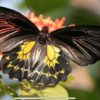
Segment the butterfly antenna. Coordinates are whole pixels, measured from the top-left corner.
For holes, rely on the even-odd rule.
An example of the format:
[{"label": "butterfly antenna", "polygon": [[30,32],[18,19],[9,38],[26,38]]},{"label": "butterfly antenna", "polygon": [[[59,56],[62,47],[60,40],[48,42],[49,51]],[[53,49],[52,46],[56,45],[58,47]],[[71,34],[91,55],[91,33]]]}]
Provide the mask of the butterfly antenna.
[{"label": "butterfly antenna", "polygon": [[27,5],[28,9],[32,12],[33,12],[31,8],[30,8],[28,4]]},{"label": "butterfly antenna", "polygon": [[76,16],[72,18],[67,20],[68,21],[75,19],[77,16]]},{"label": "butterfly antenna", "polygon": [[[40,14],[38,20],[39,18],[39,20],[44,27],[45,25],[42,20],[43,20],[43,16],[44,15]],[[31,8],[30,8],[28,4],[27,5],[27,6],[31,12],[33,12]]]}]

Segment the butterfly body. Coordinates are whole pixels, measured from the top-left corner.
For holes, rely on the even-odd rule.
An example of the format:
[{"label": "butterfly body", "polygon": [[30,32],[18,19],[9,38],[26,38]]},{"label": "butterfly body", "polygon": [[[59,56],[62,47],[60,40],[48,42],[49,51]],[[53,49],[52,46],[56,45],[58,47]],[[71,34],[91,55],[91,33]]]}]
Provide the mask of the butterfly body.
[{"label": "butterfly body", "polygon": [[31,22],[31,21],[21,14],[13,10],[7,8],[1,7],[0,8],[0,52],[2,52],[2,57],[0,61],[0,65],[2,68],[3,73],[8,74],[10,79],[11,78],[18,79],[19,81],[23,81],[27,80],[29,81],[33,81],[34,84],[41,84],[45,86],[53,85],[57,85],[60,81],[66,81],[68,74],[71,72],[70,59],[79,65],[84,66],[95,63],[96,62],[100,59],[100,26],[83,25],[70,27],[65,27],[48,33],[49,28],[45,25],[43,26],[41,31],[36,27],[34,23]]},{"label": "butterfly body", "polygon": [[49,28],[47,26],[43,26],[41,31],[39,32],[38,41],[42,44],[46,44],[46,42],[48,42],[50,36],[48,32]]}]

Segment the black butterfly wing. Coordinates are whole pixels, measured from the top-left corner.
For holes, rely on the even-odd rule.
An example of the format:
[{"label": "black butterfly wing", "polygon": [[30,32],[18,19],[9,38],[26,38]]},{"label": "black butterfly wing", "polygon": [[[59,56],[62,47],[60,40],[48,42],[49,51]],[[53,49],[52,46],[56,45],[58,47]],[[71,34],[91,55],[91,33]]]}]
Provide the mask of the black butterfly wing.
[{"label": "black butterfly wing", "polygon": [[86,25],[88,26],[78,26],[68,27],[56,30],[50,33],[50,35],[52,38],[52,40],[54,44],[59,46],[60,48],[64,53],[64,54],[69,56],[71,60],[72,60],[78,64],[82,66],[94,63],[99,60],[100,60],[100,27],[98,26],[90,26]]},{"label": "black butterfly wing", "polygon": [[9,78],[13,78],[17,79],[21,81],[26,80],[28,79],[28,75],[30,71],[30,67],[32,62],[33,57],[32,54],[33,53],[32,50],[34,47],[36,43],[36,42],[33,38],[29,37],[28,39],[27,37],[27,41],[24,41],[19,45],[11,50],[7,52],[5,52],[4,51],[3,56],[0,62],[0,66],[4,67],[2,69],[3,73],[8,74],[9,76]]},{"label": "black butterfly wing", "polygon": [[40,44],[39,41],[35,41],[35,39],[31,38],[28,39],[28,41],[23,42],[23,43],[15,48],[8,52],[5,52],[2,59],[0,63],[0,66],[3,66],[3,71],[4,73],[9,75],[10,78],[19,79],[17,80],[23,81],[30,80],[34,82],[34,84],[41,84],[45,86],[54,85],[58,84],[61,81],[65,81],[67,79],[67,75],[71,72],[71,68],[69,62],[69,58],[65,59],[63,57],[61,53],[61,49],[54,45],[53,45],[49,42],[44,45]]},{"label": "black butterfly wing", "polygon": [[[28,30],[33,30],[37,32],[38,30],[38,28],[29,20],[24,16],[18,12],[10,9],[9,8],[1,7],[0,8],[0,20],[1,24],[6,24],[4,23],[9,24],[12,26],[15,26],[17,28],[18,27],[19,28],[20,26],[21,29]],[[7,22],[9,23],[6,23]]]},{"label": "black butterfly wing", "polygon": [[[0,59],[0,66],[2,67],[2,71],[7,74],[8,74],[10,78],[15,78],[20,80],[25,79],[27,78],[28,72],[27,70],[30,70],[29,63],[30,65],[30,56],[31,50],[36,42],[36,38],[39,32],[39,31],[35,25],[24,16],[17,12],[13,10],[7,8],[1,7],[0,8],[0,52],[2,52],[2,57]],[[34,39],[34,42],[30,42],[33,41]]]},{"label": "black butterfly wing", "polygon": [[[24,16],[21,14],[13,10],[7,8],[1,7],[0,8],[0,52],[4,52],[8,51],[9,48],[12,47],[12,50],[15,46],[16,45],[17,47],[18,42],[25,40],[26,37],[26,40],[28,36],[31,35],[34,37],[34,35],[38,34],[39,32],[38,28],[29,20]],[[6,47],[7,46],[9,47]]]}]

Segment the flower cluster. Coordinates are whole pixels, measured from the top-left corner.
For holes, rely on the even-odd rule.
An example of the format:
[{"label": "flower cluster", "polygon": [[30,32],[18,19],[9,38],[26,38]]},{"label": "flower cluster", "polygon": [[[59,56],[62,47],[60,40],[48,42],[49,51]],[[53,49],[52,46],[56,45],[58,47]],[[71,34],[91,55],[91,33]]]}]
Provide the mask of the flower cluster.
[{"label": "flower cluster", "polygon": [[[34,12],[30,13],[30,11],[27,11],[26,15],[25,16],[33,22],[39,29],[40,31],[43,25],[44,27],[44,25],[48,27],[49,27],[49,32],[50,32],[57,29],[62,28],[65,21],[65,17],[61,17],[63,18],[60,20],[58,18],[54,20],[56,21],[52,21],[50,17],[48,17],[44,19],[42,14],[39,15],[39,17],[35,16],[35,13]],[[72,25],[68,25],[70,26],[74,26],[74,24],[70,24]]]}]

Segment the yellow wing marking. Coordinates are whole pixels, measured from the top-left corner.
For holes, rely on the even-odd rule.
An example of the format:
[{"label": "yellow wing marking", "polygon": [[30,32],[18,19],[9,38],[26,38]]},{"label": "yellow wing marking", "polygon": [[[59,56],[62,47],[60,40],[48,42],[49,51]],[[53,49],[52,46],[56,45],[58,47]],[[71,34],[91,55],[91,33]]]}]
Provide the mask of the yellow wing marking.
[{"label": "yellow wing marking", "polygon": [[46,64],[47,65],[49,66],[50,65],[50,61],[48,60]]},{"label": "yellow wing marking", "polygon": [[11,63],[13,62],[10,61],[7,67],[11,67],[13,65]]},{"label": "yellow wing marking", "polygon": [[[20,47],[21,47],[20,51],[16,52],[16,54],[18,54],[17,58],[15,58],[20,60],[19,61],[19,62],[23,60],[25,61],[25,60],[29,58],[31,49],[32,49],[36,42],[35,41],[27,42],[27,41],[23,43]],[[7,67],[12,67],[16,70],[17,69],[23,70],[23,68],[19,68],[19,66],[15,65],[17,66],[12,65],[12,61],[9,61],[9,63]],[[4,59],[9,60],[10,60],[10,56],[8,56]],[[14,59],[14,60],[15,60],[15,59]]]},{"label": "yellow wing marking", "polygon": [[54,65],[54,67],[56,63],[60,64],[59,63],[56,59],[52,59],[54,60],[52,61]]},{"label": "yellow wing marking", "polygon": [[55,59],[57,59],[60,55],[57,53],[55,53]]},{"label": "yellow wing marking", "polygon": [[25,61],[26,59],[27,54],[25,55],[24,55],[22,59]]},{"label": "yellow wing marking", "polygon": [[57,75],[55,73],[55,75],[48,73],[41,72],[43,73],[40,73],[47,76],[45,77],[49,77],[52,76],[56,79],[57,79]]},{"label": "yellow wing marking", "polygon": [[58,53],[60,52],[60,49],[54,46],[54,50]]},{"label": "yellow wing marking", "polygon": [[52,76],[56,79],[57,79],[57,75],[60,73],[64,73],[64,71],[62,70],[58,72],[57,72],[53,75],[54,74],[46,73],[42,72],[41,74],[46,75],[46,77],[48,77]]},{"label": "yellow wing marking", "polygon": [[59,61],[58,63],[57,58],[61,55],[59,54],[60,50],[60,49],[54,46],[48,45],[47,46],[47,55],[46,55],[44,60],[44,64],[48,66],[49,68],[52,67],[54,68],[56,63],[60,64],[59,63]]},{"label": "yellow wing marking", "polygon": [[46,55],[44,62],[46,65],[48,58],[48,57]]},{"label": "yellow wing marking", "polygon": [[33,48],[33,47],[35,43],[35,41],[31,41],[33,42],[29,42],[25,47],[23,51],[25,55],[27,53]]},{"label": "yellow wing marking", "polygon": [[6,60],[10,60],[10,57],[8,56],[7,55]]},{"label": "yellow wing marking", "polygon": [[56,72],[57,76],[59,73],[64,73],[64,70],[62,70],[58,72]]},{"label": "yellow wing marking", "polygon": [[10,61],[7,67],[13,67],[16,71],[18,69],[23,70],[23,68],[19,68],[18,66],[15,66],[11,64],[13,62],[11,61]]},{"label": "yellow wing marking", "polygon": [[47,54],[49,59],[52,60],[54,58],[55,52],[52,46],[48,45],[47,46]]},{"label": "yellow wing marking", "polygon": [[[47,46],[47,55],[45,56],[44,63],[46,65],[50,68],[51,67],[53,67],[54,71],[55,69],[55,64],[59,64],[59,61],[58,63],[57,58],[61,55],[59,54],[60,50],[60,49],[54,46],[48,45]],[[57,72],[54,74],[46,73],[42,72],[41,74],[46,75],[48,77],[52,76],[56,79],[57,79],[57,75],[60,73],[64,73],[64,70],[60,70],[62,71]]]},{"label": "yellow wing marking", "polygon": [[32,49],[36,42],[34,41],[30,41],[32,42],[23,42],[25,43],[20,46],[21,48],[22,49],[18,52],[16,53],[18,54],[17,59],[24,60],[28,59],[29,58],[31,49]]},{"label": "yellow wing marking", "polygon": [[50,66],[53,66],[54,67],[53,63],[51,62],[50,61]]},{"label": "yellow wing marking", "polygon": [[21,59],[23,54],[23,51],[20,51],[16,53],[18,54],[17,59]]}]

